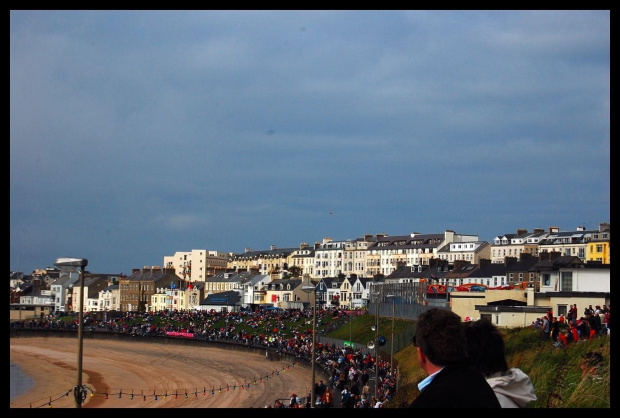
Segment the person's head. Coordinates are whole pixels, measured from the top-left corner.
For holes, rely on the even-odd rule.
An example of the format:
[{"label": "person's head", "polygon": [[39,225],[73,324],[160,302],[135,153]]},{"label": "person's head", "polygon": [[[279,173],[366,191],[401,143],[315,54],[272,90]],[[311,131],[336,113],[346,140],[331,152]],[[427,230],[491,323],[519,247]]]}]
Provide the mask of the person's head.
[{"label": "person's head", "polygon": [[505,356],[505,344],[502,336],[496,326],[488,320],[483,319],[475,322],[465,323],[465,329],[467,354],[470,361],[473,366],[486,376],[499,372],[506,372],[508,368],[507,362]]},{"label": "person's head", "polygon": [[[413,343],[434,366],[445,366],[461,361],[465,358],[466,354],[465,338],[464,327],[460,317],[450,310],[438,308],[432,308],[421,314],[417,322],[415,334],[413,338]],[[422,360],[419,353],[418,354],[419,359]]]}]

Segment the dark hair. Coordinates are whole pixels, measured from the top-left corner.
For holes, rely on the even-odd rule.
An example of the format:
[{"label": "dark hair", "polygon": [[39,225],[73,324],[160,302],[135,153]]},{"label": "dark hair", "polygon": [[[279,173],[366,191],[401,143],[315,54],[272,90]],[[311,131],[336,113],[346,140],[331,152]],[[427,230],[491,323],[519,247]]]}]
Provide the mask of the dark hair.
[{"label": "dark hair", "polygon": [[463,360],[466,355],[465,336],[463,324],[460,317],[448,309],[432,308],[421,314],[416,325],[415,343],[432,363],[438,366],[444,366],[458,362]]},{"label": "dark hair", "polygon": [[503,337],[496,326],[488,320],[482,319],[477,321],[466,323],[465,328],[467,354],[471,364],[484,375],[487,377],[498,372],[506,372],[508,368],[507,362],[505,356],[505,345]]}]

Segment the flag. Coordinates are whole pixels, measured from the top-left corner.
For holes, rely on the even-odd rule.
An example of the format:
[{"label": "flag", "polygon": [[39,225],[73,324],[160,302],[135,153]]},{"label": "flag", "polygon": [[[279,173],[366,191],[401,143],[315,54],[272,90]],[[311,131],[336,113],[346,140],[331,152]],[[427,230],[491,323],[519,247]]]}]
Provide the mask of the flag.
[{"label": "flag", "polygon": [[192,290],[192,287],[191,282],[188,286],[188,290]]}]

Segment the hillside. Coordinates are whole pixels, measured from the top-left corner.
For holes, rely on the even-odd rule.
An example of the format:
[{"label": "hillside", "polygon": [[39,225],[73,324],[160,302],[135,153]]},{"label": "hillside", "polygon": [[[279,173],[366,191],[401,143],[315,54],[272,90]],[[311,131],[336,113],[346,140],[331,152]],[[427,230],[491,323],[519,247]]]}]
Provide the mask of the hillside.
[{"label": "hillside", "polygon": [[[571,342],[565,349],[554,347],[552,342],[543,342],[539,339],[538,331],[530,328],[502,329],[505,339],[509,367],[518,367],[529,375],[534,385],[538,400],[528,407],[533,408],[611,408],[610,381],[610,336],[603,336],[587,341]],[[413,345],[408,345],[393,355],[399,366],[401,378],[395,398],[385,407],[396,408],[408,405],[418,395],[417,383],[425,377],[424,372],[419,368]],[[346,324],[329,335],[338,338],[347,338],[351,332],[354,341],[365,341],[373,338],[369,326],[373,321],[372,317],[365,315],[354,319],[351,325]],[[583,355],[590,352],[600,353],[603,357],[603,361],[593,373],[583,373],[581,367]],[[395,335],[406,328],[414,326],[413,321],[395,320]],[[386,336],[391,334],[391,319],[381,317],[380,326]]]}]

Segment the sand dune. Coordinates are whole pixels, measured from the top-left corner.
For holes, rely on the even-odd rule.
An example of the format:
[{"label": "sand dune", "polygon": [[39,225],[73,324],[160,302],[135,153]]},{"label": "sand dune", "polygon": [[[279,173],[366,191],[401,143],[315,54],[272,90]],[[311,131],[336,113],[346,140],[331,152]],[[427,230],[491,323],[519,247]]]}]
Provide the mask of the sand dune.
[{"label": "sand dune", "polygon": [[[86,339],[83,346],[83,383],[95,392],[94,396],[89,396],[82,408],[262,408],[273,403],[276,398],[284,398],[294,391],[300,396],[306,395],[310,389],[311,373],[309,369],[286,360],[280,361],[268,361],[264,355],[207,347],[191,347],[168,344],[154,344],[136,340],[130,342]],[[49,407],[48,402],[52,399],[51,408],[75,408],[72,391],[77,381],[77,339],[46,337],[28,338],[10,338],[10,360],[33,378],[35,384],[33,388],[10,403],[11,408]],[[155,399],[153,393],[162,394],[167,392],[168,396]],[[242,383],[250,383],[250,387],[241,388]],[[211,394],[211,388],[215,388],[215,395]],[[134,400],[129,394],[133,391]],[[123,393],[119,399],[118,392]]]}]

